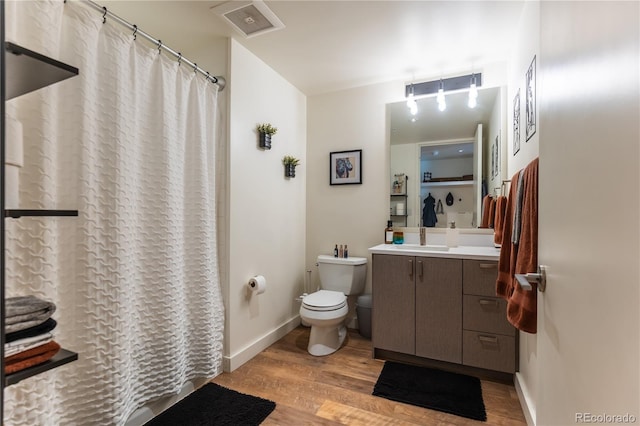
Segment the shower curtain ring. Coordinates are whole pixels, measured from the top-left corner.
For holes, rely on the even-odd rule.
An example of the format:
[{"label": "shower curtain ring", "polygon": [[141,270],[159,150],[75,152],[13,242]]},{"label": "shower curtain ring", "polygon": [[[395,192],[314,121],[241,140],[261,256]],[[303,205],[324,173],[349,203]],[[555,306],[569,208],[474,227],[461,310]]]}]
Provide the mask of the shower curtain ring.
[{"label": "shower curtain ring", "polygon": [[194,72],[195,73],[196,73],[198,68],[197,65],[197,63],[194,63],[194,70],[193,68]]},{"label": "shower curtain ring", "polygon": [[178,58],[178,66],[182,65],[181,64],[182,56],[181,52],[178,52],[179,57]]},{"label": "shower curtain ring", "polygon": [[206,75],[206,81],[209,81],[210,79],[210,74],[207,70]]},{"label": "shower curtain ring", "polygon": [[133,35],[134,41],[137,40],[137,34],[138,28],[136,24],[133,25],[134,30]]},{"label": "shower curtain ring", "polygon": [[103,24],[106,23],[107,7],[105,6],[103,6]]},{"label": "shower curtain ring", "polygon": [[162,45],[162,41],[160,40],[158,40],[158,49],[159,53],[161,53]]}]

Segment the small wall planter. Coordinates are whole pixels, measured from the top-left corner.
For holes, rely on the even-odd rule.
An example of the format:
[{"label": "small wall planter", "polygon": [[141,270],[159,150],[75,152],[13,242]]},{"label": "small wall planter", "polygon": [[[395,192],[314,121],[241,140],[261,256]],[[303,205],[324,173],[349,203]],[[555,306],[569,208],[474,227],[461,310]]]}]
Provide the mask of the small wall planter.
[{"label": "small wall planter", "polygon": [[290,164],[286,165],[285,166],[285,177],[287,177],[291,178],[295,177],[295,167],[297,166]]},{"label": "small wall planter", "polygon": [[285,177],[292,178],[296,177],[295,176],[295,169],[298,164],[299,164],[300,160],[292,156],[286,156],[283,158],[283,162],[285,170]]},{"label": "small wall planter", "polygon": [[260,148],[269,149],[271,149],[271,134],[260,132],[259,135],[259,144]]},{"label": "small wall planter", "polygon": [[258,125],[256,129],[259,134],[259,147],[265,149],[271,149],[271,136],[277,132],[277,128],[273,126],[269,123],[263,123]]}]

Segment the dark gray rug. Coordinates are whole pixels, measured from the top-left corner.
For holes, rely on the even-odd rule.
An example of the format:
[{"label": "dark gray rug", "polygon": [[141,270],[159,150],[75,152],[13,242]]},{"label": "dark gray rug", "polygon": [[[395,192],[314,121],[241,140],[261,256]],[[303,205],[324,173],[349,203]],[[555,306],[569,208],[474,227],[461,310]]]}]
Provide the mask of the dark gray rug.
[{"label": "dark gray rug", "polygon": [[373,395],[396,401],[444,412],[476,420],[486,421],[487,417],[483,400],[480,380],[475,377],[428,368],[402,364],[386,361],[374,389]]},{"label": "dark gray rug", "polygon": [[260,425],[275,408],[276,404],[271,401],[257,397],[240,393],[213,383],[208,383],[150,421],[144,426],[216,426],[227,425],[231,426],[246,425]]}]

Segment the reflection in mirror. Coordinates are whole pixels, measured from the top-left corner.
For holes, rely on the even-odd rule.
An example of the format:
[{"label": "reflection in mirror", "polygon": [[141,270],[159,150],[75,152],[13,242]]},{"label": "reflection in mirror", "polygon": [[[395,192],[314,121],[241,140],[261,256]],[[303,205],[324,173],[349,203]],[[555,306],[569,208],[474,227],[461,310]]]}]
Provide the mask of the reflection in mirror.
[{"label": "reflection in mirror", "polygon": [[479,88],[476,108],[468,108],[468,91],[446,93],[446,109],[440,112],[435,95],[417,99],[418,114],[412,115],[404,101],[387,105],[390,122],[390,188],[392,188],[396,175],[403,174],[407,177],[406,197],[399,197],[391,190],[390,213],[394,226],[423,226],[444,228],[454,221],[457,228],[476,228],[480,222],[483,197],[488,193],[495,194],[500,191],[506,148],[502,142],[503,128],[506,124],[506,111],[504,103],[504,88]]}]

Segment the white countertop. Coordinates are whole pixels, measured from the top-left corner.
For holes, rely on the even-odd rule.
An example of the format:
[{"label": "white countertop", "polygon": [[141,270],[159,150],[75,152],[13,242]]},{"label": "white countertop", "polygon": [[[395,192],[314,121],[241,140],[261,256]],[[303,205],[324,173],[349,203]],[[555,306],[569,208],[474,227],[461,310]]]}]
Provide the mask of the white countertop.
[{"label": "white countertop", "polygon": [[500,250],[501,249],[489,246],[462,246],[447,248],[444,246],[421,246],[417,244],[380,244],[368,249],[371,254],[377,254],[418,256],[451,258],[481,260],[499,260]]}]

